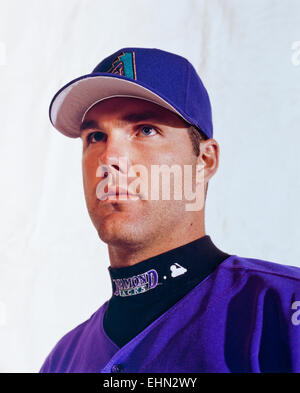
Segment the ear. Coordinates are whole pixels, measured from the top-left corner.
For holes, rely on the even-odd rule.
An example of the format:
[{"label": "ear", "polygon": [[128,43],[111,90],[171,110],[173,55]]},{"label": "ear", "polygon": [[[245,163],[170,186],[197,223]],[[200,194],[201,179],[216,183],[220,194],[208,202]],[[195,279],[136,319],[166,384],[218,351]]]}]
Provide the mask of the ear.
[{"label": "ear", "polygon": [[207,184],[211,177],[214,175],[218,168],[219,162],[219,144],[215,139],[211,138],[211,139],[204,140],[200,142],[200,153],[197,159],[197,183]]}]

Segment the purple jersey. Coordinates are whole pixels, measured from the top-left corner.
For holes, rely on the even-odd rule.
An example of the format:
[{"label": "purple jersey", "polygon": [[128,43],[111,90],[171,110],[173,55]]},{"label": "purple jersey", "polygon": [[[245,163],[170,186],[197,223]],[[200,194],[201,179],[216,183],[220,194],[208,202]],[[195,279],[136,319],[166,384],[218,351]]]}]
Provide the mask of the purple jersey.
[{"label": "purple jersey", "polygon": [[124,346],[120,348],[108,337],[103,328],[103,317],[109,302],[104,303],[89,319],[65,335],[56,345],[45,361],[40,371],[45,373],[60,372],[64,373],[81,372],[103,373],[120,372],[154,373],[197,372],[300,372],[300,310],[300,268],[282,265],[266,261],[232,255],[219,265],[216,270]]}]

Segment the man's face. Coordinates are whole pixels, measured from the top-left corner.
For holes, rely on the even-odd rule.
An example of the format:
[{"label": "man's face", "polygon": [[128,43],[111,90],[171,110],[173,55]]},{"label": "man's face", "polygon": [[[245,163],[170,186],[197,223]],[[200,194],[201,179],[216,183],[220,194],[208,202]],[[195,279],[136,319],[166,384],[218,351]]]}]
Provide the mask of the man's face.
[{"label": "man's face", "polygon": [[[108,244],[117,245],[144,244],[163,237],[171,231],[191,213],[186,211],[186,201],[183,190],[184,185],[177,185],[182,191],[182,200],[175,200],[173,192],[174,183],[171,176],[170,190],[171,199],[163,200],[160,193],[159,200],[151,200],[151,192],[156,185],[152,185],[151,191],[151,171],[152,165],[166,165],[170,167],[175,164],[179,165],[182,169],[185,164],[194,167],[197,161],[187,129],[188,125],[178,116],[174,113],[153,103],[144,100],[132,98],[115,97],[102,101],[91,108],[83,119],[81,136],[83,143],[82,165],[84,190],[88,210],[93,223],[101,239]],[[105,174],[99,170],[99,165],[105,165],[112,176],[119,181],[127,176],[127,191],[136,195],[134,199],[120,200],[120,196],[99,200],[99,182],[105,179]],[[140,176],[140,187],[133,189],[132,185],[133,179],[128,176],[129,167],[142,164],[148,173],[148,177]],[[147,199],[145,194],[148,189]]]}]

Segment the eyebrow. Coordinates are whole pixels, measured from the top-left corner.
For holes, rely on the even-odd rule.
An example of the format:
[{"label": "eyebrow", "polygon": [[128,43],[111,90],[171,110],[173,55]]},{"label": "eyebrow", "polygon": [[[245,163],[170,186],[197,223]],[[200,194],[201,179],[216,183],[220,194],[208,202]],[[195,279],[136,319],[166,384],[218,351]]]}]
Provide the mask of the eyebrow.
[{"label": "eyebrow", "polygon": [[[161,118],[161,115],[155,112],[144,112],[140,113],[133,113],[127,114],[124,116],[119,120],[120,122],[131,123],[136,123],[141,121],[152,120],[157,120]],[[84,120],[80,126],[80,131],[82,131],[88,129],[98,129],[100,128],[98,123],[94,120]]]},{"label": "eyebrow", "polygon": [[98,123],[96,121],[92,120],[85,120],[85,122],[84,120],[80,126],[80,131],[82,131],[88,129],[98,129],[99,127]]}]

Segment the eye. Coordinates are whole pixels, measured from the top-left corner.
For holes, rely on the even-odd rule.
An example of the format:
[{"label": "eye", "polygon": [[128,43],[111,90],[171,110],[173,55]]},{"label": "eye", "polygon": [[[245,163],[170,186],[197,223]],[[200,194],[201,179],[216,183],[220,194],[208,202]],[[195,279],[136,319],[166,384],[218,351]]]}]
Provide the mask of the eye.
[{"label": "eye", "polygon": [[158,133],[154,127],[150,126],[143,126],[141,127],[140,128],[140,132],[141,132],[143,136],[153,136]]},{"label": "eye", "polygon": [[97,132],[93,132],[89,134],[87,138],[89,143],[96,143],[102,141],[104,137],[104,134],[102,132],[96,131]]}]

